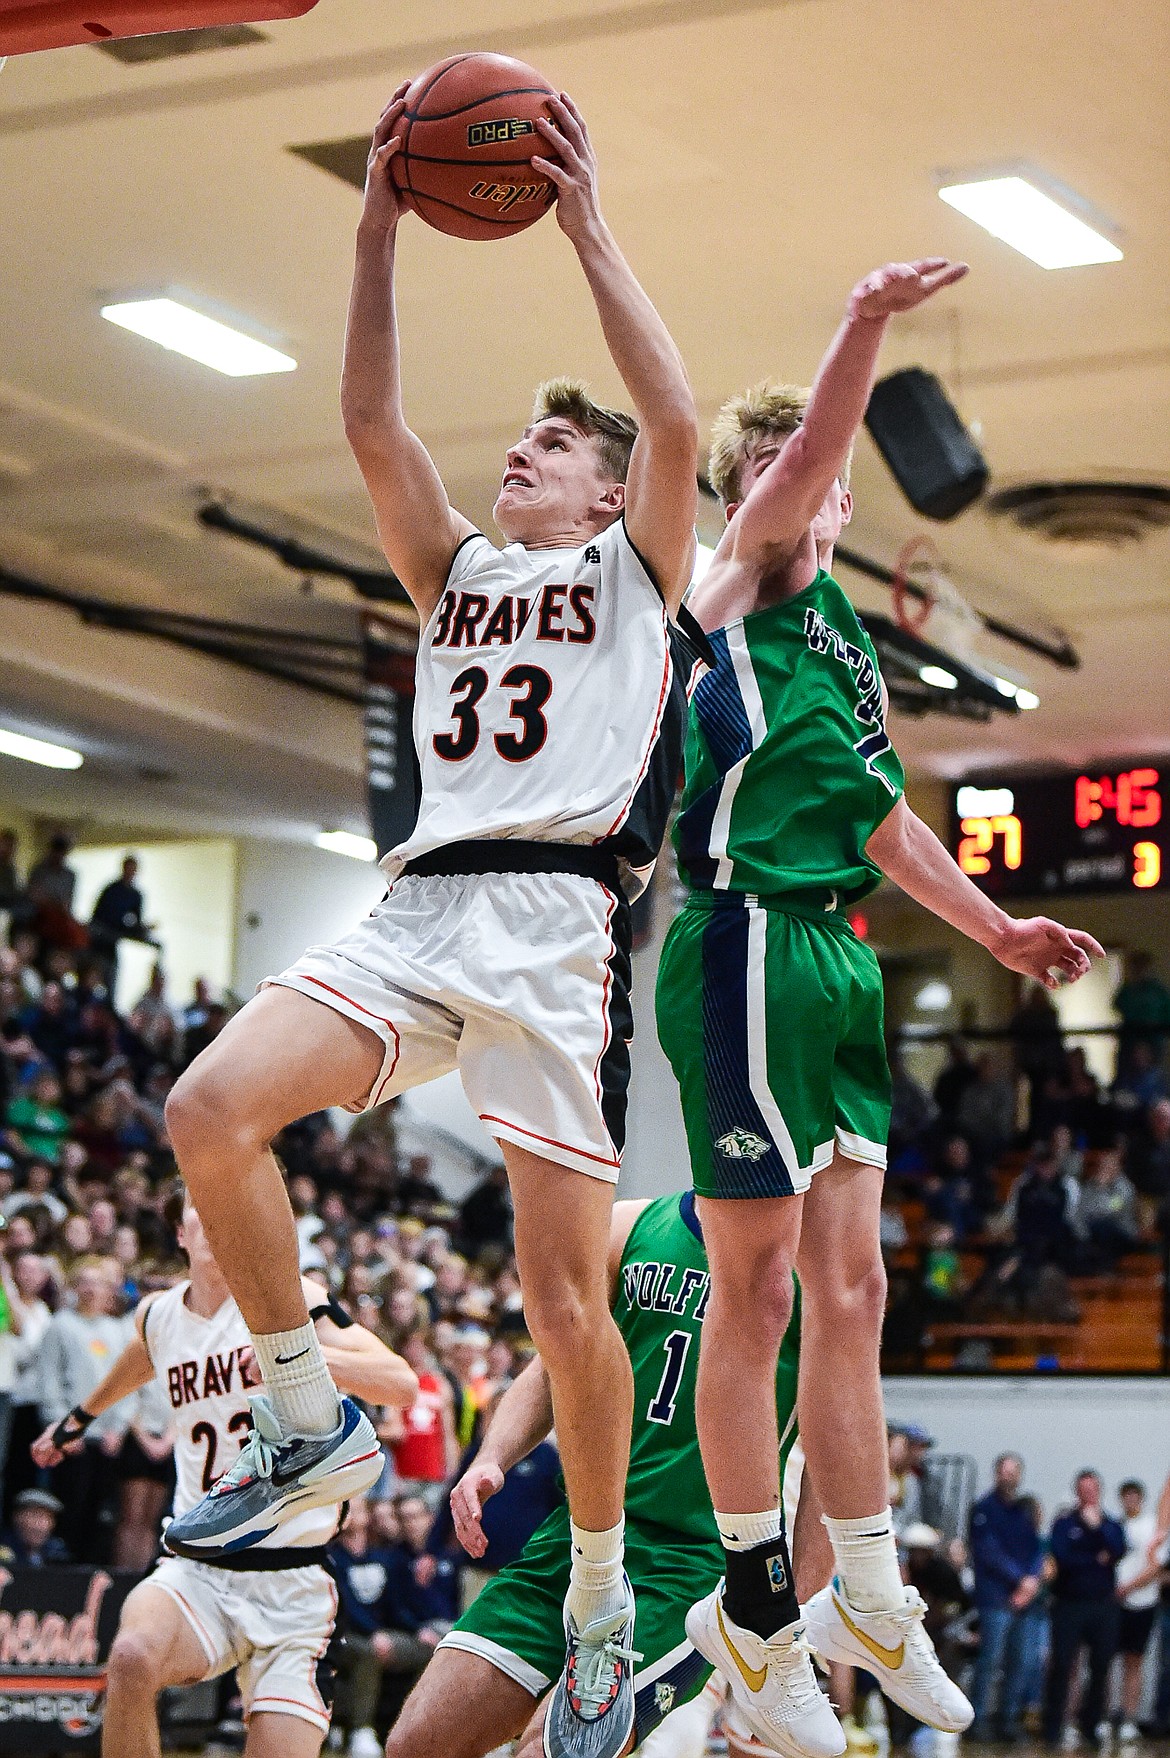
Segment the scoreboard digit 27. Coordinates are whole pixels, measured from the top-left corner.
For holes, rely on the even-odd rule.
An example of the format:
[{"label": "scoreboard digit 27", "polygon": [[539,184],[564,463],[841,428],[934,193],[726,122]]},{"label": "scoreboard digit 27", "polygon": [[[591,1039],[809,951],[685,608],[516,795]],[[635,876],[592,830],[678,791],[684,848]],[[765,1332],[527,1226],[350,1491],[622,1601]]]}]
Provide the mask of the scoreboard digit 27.
[{"label": "scoreboard digit 27", "polygon": [[959,785],[952,793],[951,850],[961,869],[984,891],[995,898],[1160,889],[1165,885],[1166,791],[1170,786],[1170,762],[1156,759],[1119,769],[1092,768],[1043,777],[997,779]]}]

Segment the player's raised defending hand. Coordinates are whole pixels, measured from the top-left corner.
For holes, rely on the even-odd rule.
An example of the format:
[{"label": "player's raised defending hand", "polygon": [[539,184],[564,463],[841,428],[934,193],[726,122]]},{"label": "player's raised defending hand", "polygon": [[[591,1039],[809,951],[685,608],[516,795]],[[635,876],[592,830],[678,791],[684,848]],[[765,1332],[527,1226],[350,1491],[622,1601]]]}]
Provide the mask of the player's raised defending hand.
[{"label": "player's raised defending hand", "polygon": [[393,231],[405,210],[401,195],[393,180],[389,162],[401,148],[401,140],[396,131],[404,113],[406,93],[410,84],[409,80],[402,82],[383,111],[375,128],[368,159],[361,224],[385,231]]},{"label": "player's raised defending hand", "polygon": [[907,263],[889,263],[873,271],[855,286],[849,300],[848,312],[851,317],[872,320],[884,320],[897,313],[913,309],[942,289],[957,282],[968,273],[968,265],[941,257],[930,257]]}]

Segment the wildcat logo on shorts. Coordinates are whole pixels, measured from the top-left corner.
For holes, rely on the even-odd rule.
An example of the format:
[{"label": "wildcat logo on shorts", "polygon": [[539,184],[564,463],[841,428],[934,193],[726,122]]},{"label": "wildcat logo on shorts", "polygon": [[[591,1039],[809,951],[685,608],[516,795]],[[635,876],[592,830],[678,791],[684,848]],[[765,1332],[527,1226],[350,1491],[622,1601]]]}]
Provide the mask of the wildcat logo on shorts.
[{"label": "wildcat logo on shorts", "polygon": [[786,1591],[789,1585],[789,1578],[783,1554],[777,1554],[767,1558],[767,1566],[769,1579],[772,1590],[777,1593]]},{"label": "wildcat logo on shorts", "polygon": [[534,133],[534,124],[529,120],[517,118],[499,118],[469,124],[467,128],[467,144],[470,149],[503,143]]},{"label": "wildcat logo on shorts", "polygon": [[655,1685],[655,1702],[657,1710],[662,1717],[668,1715],[673,1707],[676,1693],[675,1684],[660,1682]]},{"label": "wildcat logo on shorts", "polygon": [[717,1140],[715,1144],[716,1151],[730,1159],[744,1159],[756,1161],[762,1158],[769,1152],[770,1143],[752,1132],[742,1127],[735,1127]]},{"label": "wildcat logo on shorts", "polygon": [[547,203],[551,186],[543,182],[527,184],[486,181],[477,181],[469,190],[470,197],[490,203],[498,207],[501,212],[506,212],[516,205],[538,201]]}]

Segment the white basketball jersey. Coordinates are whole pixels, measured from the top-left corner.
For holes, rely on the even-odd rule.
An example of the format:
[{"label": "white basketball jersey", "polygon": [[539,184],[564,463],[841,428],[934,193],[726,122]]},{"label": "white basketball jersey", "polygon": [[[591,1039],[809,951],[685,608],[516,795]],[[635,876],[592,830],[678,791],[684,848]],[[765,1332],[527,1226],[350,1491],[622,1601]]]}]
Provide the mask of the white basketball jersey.
[{"label": "white basketball jersey", "polygon": [[[234,1461],[250,1430],[248,1394],[260,1388],[259,1377],[246,1378],[240,1354],[250,1350],[250,1334],[234,1300],[229,1297],[211,1318],[202,1318],[185,1303],[189,1282],[185,1280],[152,1300],[143,1323],[144,1341],[160,1387],[170,1408],[175,1433],[174,1456],[177,1481],[173,1512],[177,1515],[191,1508]],[[328,1507],[311,1510],[287,1521],[257,1547],[318,1546],[328,1542],[338,1527],[337,1509]]]},{"label": "white basketball jersey", "polygon": [[662,840],[680,769],[686,716],[684,659],[676,666],[663,600],[619,519],[593,540],[574,548],[528,550],[516,543],[500,550],[478,532],[465,540],[455,554],[445,591],[419,639],[413,731],[421,775],[421,805],[413,834],[382,862],[391,880],[413,856],[462,840],[496,838],[605,845],[621,860],[632,895],[642,888]]}]

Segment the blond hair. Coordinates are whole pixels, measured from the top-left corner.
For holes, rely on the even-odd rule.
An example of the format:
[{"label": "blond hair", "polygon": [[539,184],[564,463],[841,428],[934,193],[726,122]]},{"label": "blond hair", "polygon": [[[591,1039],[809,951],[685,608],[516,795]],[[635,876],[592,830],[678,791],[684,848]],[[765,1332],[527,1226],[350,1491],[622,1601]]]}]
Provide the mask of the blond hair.
[{"label": "blond hair", "polygon": [[533,423],[555,417],[569,420],[595,441],[603,468],[613,480],[624,483],[627,477],[633,446],[638,434],[638,424],[631,415],[597,404],[589,395],[588,386],[582,381],[560,376],[537,387],[532,416]]},{"label": "blond hair", "polygon": [[[809,388],[763,380],[739,396],[733,397],[720,409],[712,428],[708,474],[712,487],[725,506],[740,499],[740,473],[753,444],[769,436],[789,436],[802,424],[810,396]],[[837,476],[843,488],[848,489],[852,454],[851,447]]]}]

